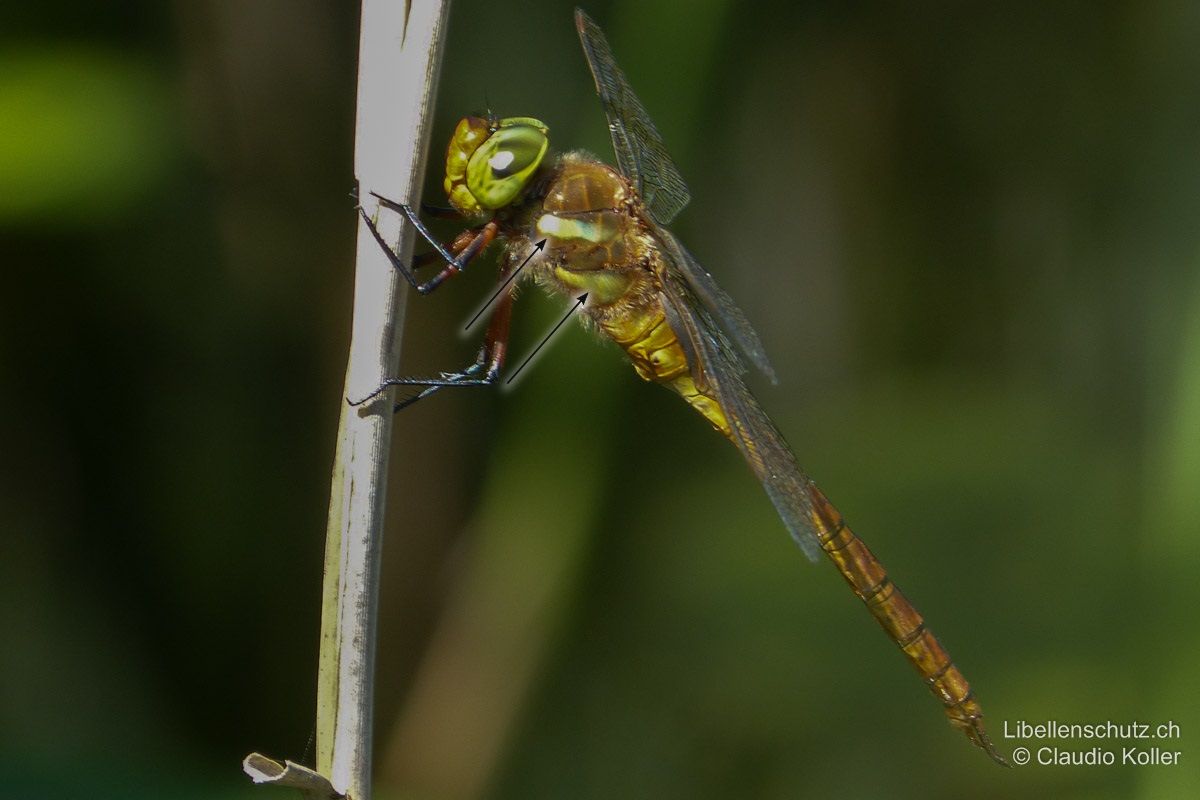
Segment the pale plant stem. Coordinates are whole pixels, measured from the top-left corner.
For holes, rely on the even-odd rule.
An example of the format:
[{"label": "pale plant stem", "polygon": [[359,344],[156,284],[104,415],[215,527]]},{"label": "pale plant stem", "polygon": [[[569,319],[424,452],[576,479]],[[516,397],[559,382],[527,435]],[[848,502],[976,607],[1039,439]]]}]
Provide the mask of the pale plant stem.
[{"label": "pale plant stem", "polygon": [[[373,687],[379,568],[392,420],[390,392],[364,408],[341,404],[327,531],[317,697],[316,778],[324,777],[334,793],[358,800],[369,800],[371,787]],[[369,214],[377,211],[371,191],[400,202],[418,203],[449,0],[362,0],[354,167],[361,202]],[[397,374],[406,287],[363,224],[358,224],[352,335],[343,396],[355,400],[370,395],[385,377]],[[254,755],[246,759],[246,769],[256,781],[298,786],[311,796],[320,795],[311,772]],[[380,226],[407,260],[414,245],[412,229],[385,212]]]}]

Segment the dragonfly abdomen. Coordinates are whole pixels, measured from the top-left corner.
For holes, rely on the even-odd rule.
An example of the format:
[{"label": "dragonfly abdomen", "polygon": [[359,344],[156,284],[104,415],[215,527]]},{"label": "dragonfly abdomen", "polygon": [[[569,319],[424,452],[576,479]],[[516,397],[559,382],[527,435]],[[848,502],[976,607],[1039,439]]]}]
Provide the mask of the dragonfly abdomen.
[{"label": "dragonfly abdomen", "polygon": [[862,540],[849,529],[841,515],[816,486],[809,484],[814,525],[820,545],[856,594],[925,680],[930,690],[942,704],[949,722],[1001,764],[1007,763],[998,752],[983,728],[981,707],[964,675],[926,624],[922,616],[889,577],[887,571]]},{"label": "dragonfly abdomen", "polygon": [[714,398],[699,390],[692,377],[690,365],[676,334],[667,321],[661,305],[655,304],[637,314],[616,315],[611,318],[597,320],[601,328],[626,352],[639,376],[646,380],[663,384],[677,393],[712,424],[719,431],[728,437],[730,433],[729,423],[720,405]]}]

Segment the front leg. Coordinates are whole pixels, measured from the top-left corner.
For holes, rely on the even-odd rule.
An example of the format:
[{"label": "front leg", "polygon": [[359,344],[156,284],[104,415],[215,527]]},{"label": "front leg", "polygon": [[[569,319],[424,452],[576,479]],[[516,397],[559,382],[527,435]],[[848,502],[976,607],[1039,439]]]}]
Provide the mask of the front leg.
[{"label": "front leg", "polygon": [[423,235],[428,236],[435,246],[436,254],[447,262],[446,266],[429,280],[423,283],[418,282],[413,272],[400,256],[384,239],[373,220],[360,207],[359,212],[375,240],[383,250],[392,265],[419,294],[425,295],[435,290],[448,278],[461,272],[469,262],[479,255],[496,238],[499,228],[495,221],[490,221],[477,230],[471,231],[472,237],[457,255],[453,255],[439,242],[432,238],[422,224]]}]

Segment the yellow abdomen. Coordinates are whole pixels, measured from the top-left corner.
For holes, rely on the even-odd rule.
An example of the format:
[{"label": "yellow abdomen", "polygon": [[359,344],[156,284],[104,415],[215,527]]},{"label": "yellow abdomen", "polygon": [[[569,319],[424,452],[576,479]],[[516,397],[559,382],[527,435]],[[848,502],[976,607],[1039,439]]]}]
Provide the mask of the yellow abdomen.
[{"label": "yellow abdomen", "polygon": [[639,376],[646,380],[662,384],[674,390],[726,437],[731,436],[730,426],[722,409],[715,399],[699,390],[692,377],[685,353],[676,335],[667,322],[662,307],[655,306],[643,313],[618,319],[600,320],[598,325],[626,352]]}]

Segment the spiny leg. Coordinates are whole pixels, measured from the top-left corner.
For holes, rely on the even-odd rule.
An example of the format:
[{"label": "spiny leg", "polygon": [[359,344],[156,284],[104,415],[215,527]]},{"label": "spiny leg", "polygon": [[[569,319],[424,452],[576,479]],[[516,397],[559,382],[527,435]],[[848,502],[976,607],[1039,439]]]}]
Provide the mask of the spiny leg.
[{"label": "spiny leg", "polygon": [[[460,272],[494,240],[499,230],[498,224],[493,221],[487,223],[477,230],[465,231],[473,236],[460,252],[453,254],[439,242],[417,221],[420,226],[418,229],[434,246],[437,256],[441,257],[448,265],[423,284],[418,282],[411,269],[387,242],[379,231],[374,222],[360,206],[359,212],[376,242],[383,250],[392,265],[419,294],[428,294],[437,288],[448,278]],[[410,219],[416,220],[415,212]],[[411,214],[411,209],[405,207]]]},{"label": "spiny leg", "polygon": [[[402,214],[413,226],[417,231],[448,264],[440,280],[464,270],[468,262],[487,247],[498,232],[498,227],[494,222],[490,222],[478,229],[480,234],[488,233],[486,239],[481,240],[477,239],[466,249],[456,254],[449,251],[436,239],[410,205],[393,201],[374,192],[370,192],[380,203],[380,205]],[[429,210],[432,216],[444,218],[448,216],[460,217],[453,209],[442,209],[430,206],[422,206]],[[429,291],[436,287],[436,283]],[[472,245],[476,250],[471,250]]]},{"label": "spiny leg", "polygon": [[460,212],[454,208],[438,206],[422,203],[421,208],[426,215],[436,219],[451,220],[462,220],[462,216]]},{"label": "spiny leg", "polygon": [[[507,293],[497,305],[490,322],[485,339],[475,362],[462,372],[447,376],[445,380],[435,382],[419,383],[415,381],[407,381],[404,385],[426,385],[422,391],[395,404],[392,411],[395,413],[444,388],[454,386],[490,386],[496,383],[507,353],[512,303],[512,293]],[[483,377],[475,378],[482,371]]]},{"label": "spiny leg", "polygon": [[[462,221],[462,215],[458,210],[452,207],[440,206],[422,202],[421,207],[422,212],[431,217],[437,219]],[[360,197],[360,190],[357,182],[350,192],[348,196],[358,204]]]},{"label": "spiny leg", "polygon": [[[467,229],[460,232],[451,242],[446,243],[442,246],[457,258],[475,238],[477,233],[476,229]],[[443,260],[438,251],[434,250],[413,256],[410,267],[413,271]]]},{"label": "spiny leg", "polygon": [[[417,386],[424,387],[420,392],[395,404],[393,411],[397,412],[446,387],[477,386],[489,386],[495,383],[503,366],[507,353],[514,296],[510,285],[494,307],[483,342],[474,362],[462,371],[455,373],[443,373],[439,378],[395,378],[386,380],[369,395],[357,401],[347,401],[353,406],[359,406],[373,399],[391,386]],[[500,274],[500,284],[506,281],[512,269],[512,265],[507,265]]]}]

